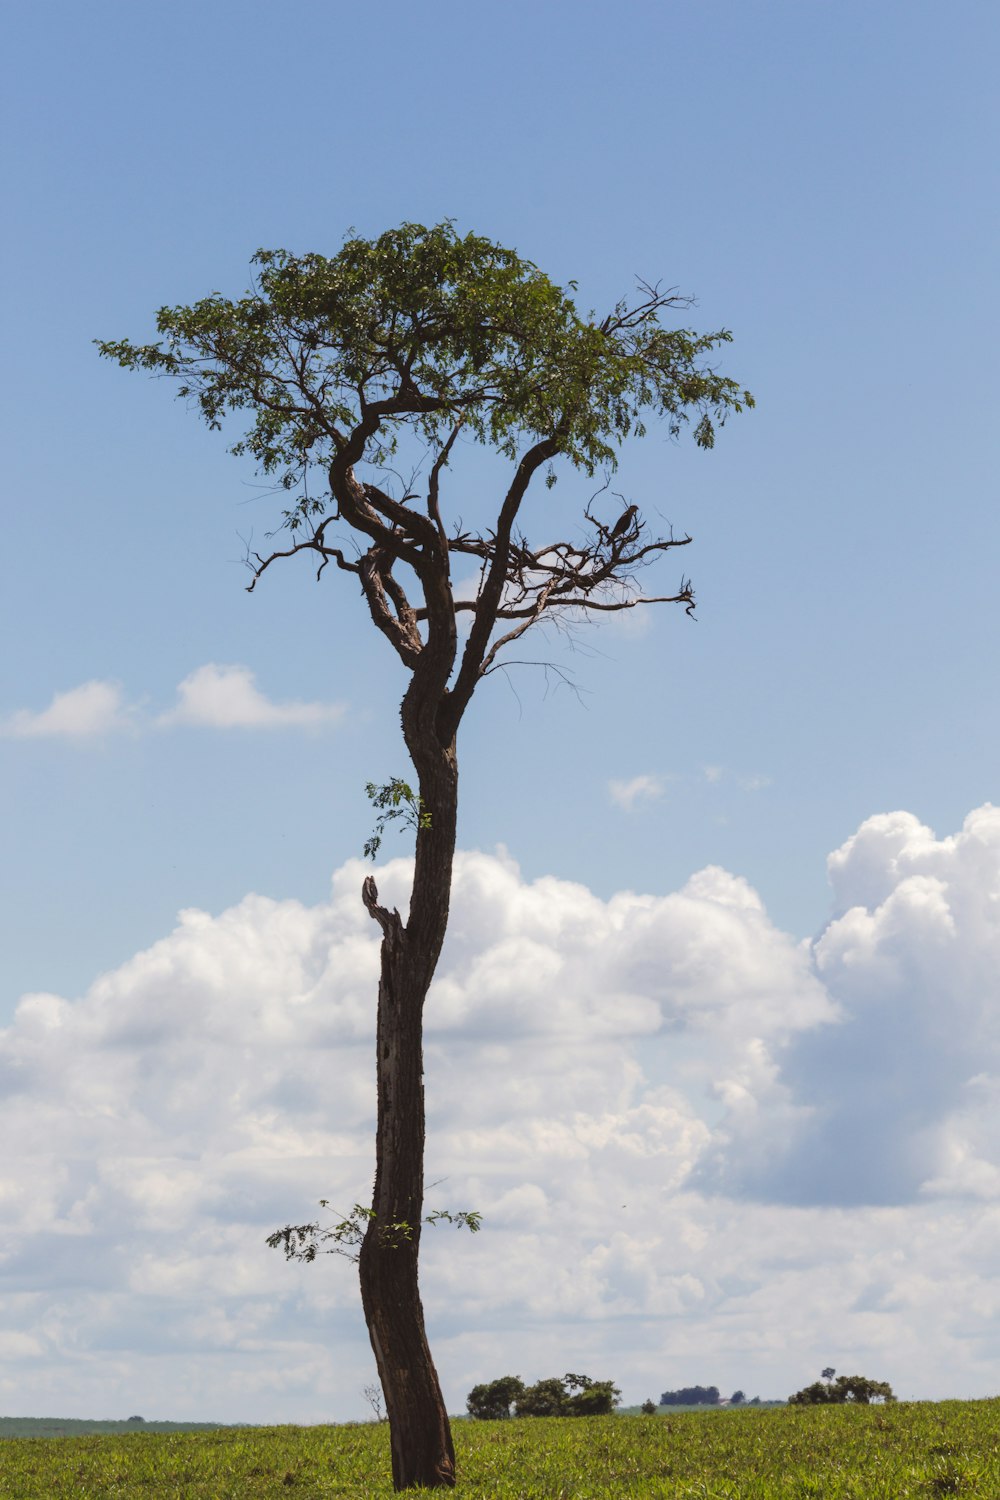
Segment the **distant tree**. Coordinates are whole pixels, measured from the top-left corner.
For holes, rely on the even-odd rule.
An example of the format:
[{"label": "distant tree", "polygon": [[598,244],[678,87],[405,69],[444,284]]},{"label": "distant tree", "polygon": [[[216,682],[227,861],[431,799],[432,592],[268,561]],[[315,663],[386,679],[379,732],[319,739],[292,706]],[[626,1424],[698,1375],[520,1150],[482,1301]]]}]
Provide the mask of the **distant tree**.
[{"label": "distant tree", "polygon": [[795,1393],[788,1398],[790,1404],[811,1405],[835,1403],[837,1399],[833,1392],[832,1384],[821,1381],[817,1381]]},{"label": "distant tree", "polygon": [[595,1381],[584,1375],[567,1374],[564,1378],[564,1383],[568,1390],[577,1392],[569,1397],[570,1415],[576,1416],[609,1414],[620,1401],[621,1391],[610,1381]]},{"label": "distant tree", "polygon": [[789,1404],[807,1405],[822,1404],[866,1404],[896,1401],[890,1384],[858,1376],[840,1376],[831,1381],[817,1381],[789,1397]]},{"label": "distant tree", "polygon": [[515,1400],[515,1413],[519,1416],[559,1416],[570,1417],[607,1414],[614,1410],[622,1393],[610,1380],[596,1381],[586,1376],[568,1373],[562,1378],[554,1377],[538,1381],[535,1385],[526,1388]]},{"label": "distant tree", "polygon": [[144,1424],[145,1420],[141,1415],[132,1415],[126,1420],[131,1424]]},{"label": "distant tree", "polygon": [[640,1410],[645,1415],[655,1415],[657,1411],[657,1405],[650,1398],[642,1403]]},{"label": "distant tree", "polygon": [[492,1382],[475,1386],[469,1393],[467,1399],[467,1411],[471,1417],[482,1420],[501,1420],[510,1418],[512,1403],[524,1394],[525,1386],[521,1379],[515,1376],[504,1376]]},{"label": "distant tree", "polygon": [[[127,368],[177,380],[177,392],[212,429],[242,425],[231,452],[250,457],[286,498],[287,545],[248,556],[253,588],[271,567],[293,556],[348,575],[406,677],[399,717],[417,783],[383,811],[415,809],[415,862],[407,917],[381,904],[374,878],[365,879],[360,898],[382,933],[376,1044],[377,1117],[375,1185],[359,1261],[362,1303],[389,1417],[394,1488],[455,1484],[455,1448],[427,1337],[417,1280],[424,1188],[423,1010],[448,926],[458,810],[458,735],[479,685],[508,665],[506,650],[536,626],[662,603],[695,607],[689,579],[666,591],[640,587],[646,569],[691,538],[651,532],[634,503],[615,515],[597,513],[593,494],[561,537],[550,505],[529,520],[529,501],[566,471],[610,473],[621,445],[659,418],[675,437],[690,420],[695,444],[708,450],[726,417],[753,404],[749,392],[717,370],[715,355],[730,331],[700,333],[670,324],[690,301],[646,284],[603,316],[579,311],[572,295],[515,252],[445,222],[429,228],[408,222],[373,239],[350,237],[334,256],[258,250],[252,288],[235,301],[215,292],[191,305],[160,308],[157,342],[100,341],[100,353]],[[483,517],[481,530],[447,509],[448,465],[475,444],[506,466],[491,506],[479,486],[472,509]],[[349,638],[315,647],[321,661],[355,650]]]},{"label": "distant tree", "polygon": [[719,1387],[713,1385],[709,1387],[695,1386],[662,1393],[660,1399],[660,1405],[670,1406],[689,1405],[720,1405],[720,1398]]},{"label": "distant tree", "polygon": [[516,1401],[515,1410],[517,1416],[569,1416],[569,1394],[563,1381],[556,1377],[541,1380],[526,1388]]},{"label": "distant tree", "polygon": [[384,1410],[384,1395],[380,1385],[376,1382],[370,1382],[363,1387],[362,1393],[373,1414],[376,1421],[380,1423],[387,1420]]},{"label": "distant tree", "polygon": [[742,1390],[735,1390],[730,1398],[730,1405],[736,1406],[744,1404],[746,1400],[745,1394]]}]

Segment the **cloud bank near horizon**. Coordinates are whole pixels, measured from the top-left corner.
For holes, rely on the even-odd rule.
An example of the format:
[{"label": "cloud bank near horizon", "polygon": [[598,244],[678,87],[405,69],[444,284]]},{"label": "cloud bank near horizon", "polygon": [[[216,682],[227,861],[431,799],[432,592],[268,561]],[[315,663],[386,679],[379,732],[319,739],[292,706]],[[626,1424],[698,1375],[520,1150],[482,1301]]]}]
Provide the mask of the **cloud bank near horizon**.
[{"label": "cloud bank near horizon", "polygon": [[[470,1384],[511,1369],[533,1378],[559,1365],[615,1377],[630,1400],[700,1378],[782,1396],[827,1364],[857,1366],[911,1394],[982,1394],[992,1389],[1000,1341],[993,1271],[1000,1242],[998,961],[1000,957],[1000,808],[974,810],[958,834],[941,840],[904,811],[870,818],[829,860],[836,914],[811,944],[778,931],[747,881],[713,866],[665,896],[620,893],[603,901],[583,886],[547,876],[529,883],[505,854],[459,854],[450,933],[427,1009],[428,1180],[431,1206],[480,1209],[486,1228],[474,1241],[440,1228],[425,1237],[424,1298],[450,1406],[459,1410]],[[119,1409],[237,1420],[314,1420],[363,1414],[359,1391],[372,1374],[352,1268],[335,1260],[289,1267],[263,1244],[272,1228],[312,1216],[319,1196],[345,1207],[368,1196],[373,1166],[372,1050],[379,936],[358,899],[365,865],[351,860],[334,874],[329,900],[314,906],[251,895],[218,916],[186,910],[171,934],[97,980],[79,1000],[27,994],[0,1040],[0,1130],[33,1149],[0,1169],[5,1225],[0,1261],[0,1389],[7,1408],[83,1415]],[[377,872],[382,899],[405,910],[410,864],[400,858]]]}]

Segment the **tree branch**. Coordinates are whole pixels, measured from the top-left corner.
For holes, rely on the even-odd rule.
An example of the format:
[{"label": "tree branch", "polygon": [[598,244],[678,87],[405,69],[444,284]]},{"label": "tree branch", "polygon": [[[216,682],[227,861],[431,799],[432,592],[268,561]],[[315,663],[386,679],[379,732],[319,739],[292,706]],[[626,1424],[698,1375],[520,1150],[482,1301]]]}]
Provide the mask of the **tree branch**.
[{"label": "tree branch", "polygon": [[[362,586],[374,624],[386,637],[405,665],[414,671],[419,661],[424,647],[417,628],[415,613],[409,605],[403,590],[391,574],[392,559],[379,547],[374,546],[361,556],[359,567]],[[387,595],[396,607],[396,614],[390,609]]]},{"label": "tree branch", "polygon": [[385,907],[379,904],[377,886],[373,877],[369,875],[365,878],[362,888],[362,897],[363,903],[370,916],[378,923],[386,939],[392,943],[400,941],[404,930],[402,920],[397,909],[393,908],[391,912]]},{"label": "tree branch", "polygon": [[439,486],[441,471],[449,460],[451,450],[465,421],[464,414],[456,421],[448,438],[435,460],[430,473],[428,488],[428,514],[437,528],[440,537],[445,547],[449,545],[439,506]]},{"label": "tree branch", "polygon": [[485,579],[476,604],[475,617],[465,648],[457,680],[449,696],[446,717],[454,733],[477,684],[508,575],[508,561],[512,528],[527,489],[539,467],[556,455],[559,449],[558,433],[532,446],[522,458],[502,504]]},{"label": "tree branch", "polygon": [[526,616],[521,623],[497,639],[484,656],[480,669],[480,675],[485,676],[495,660],[498,653],[503,647],[517,639],[539,620],[544,613],[554,582],[540,591],[531,610],[525,612]]},{"label": "tree branch", "polygon": [[322,555],[323,560],[317,572],[317,577],[332,556],[340,569],[357,574],[361,571],[359,563],[348,560],[340,549],[327,546],[319,539],[318,535],[294,545],[288,549],[274,551],[265,558],[258,553],[252,554],[256,559],[256,565],[251,561],[251,553],[248,548],[245,564],[254,575],[251,584],[247,586],[246,592],[253,592],[259,579],[271,564],[277,560],[289,557],[304,551],[316,551]]}]

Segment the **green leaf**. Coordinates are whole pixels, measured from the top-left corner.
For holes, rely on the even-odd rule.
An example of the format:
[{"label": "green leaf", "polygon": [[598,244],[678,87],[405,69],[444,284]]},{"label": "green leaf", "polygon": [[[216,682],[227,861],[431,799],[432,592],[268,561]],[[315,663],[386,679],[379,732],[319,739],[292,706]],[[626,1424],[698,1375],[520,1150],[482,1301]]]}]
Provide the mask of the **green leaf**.
[{"label": "green leaf", "polygon": [[418,794],[401,778],[393,778],[390,782],[380,785],[371,782],[365,785],[366,795],[379,813],[375,830],[364,845],[364,857],[374,860],[381,845],[383,832],[390,821],[401,819],[404,825],[415,830],[425,829],[431,827],[431,814]]},{"label": "green leaf", "polygon": [[[128,368],[170,375],[213,430],[232,417],[249,422],[230,450],[249,455],[286,490],[299,490],[315,465],[325,470],[359,432],[363,459],[384,464],[395,451],[401,429],[439,446],[461,415],[466,434],[512,458],[540,437],[557,442],[559,453],[589,474],[615,462],[617,446],[630,434],[643,431],[643,413],[662,417],[673,435],[693,416],[696,443],[707,449],[728,413],[753,404],[749,393],[711,367],[710,354],[733,337],[727,329],[705,334],[663,325],[663,318],[690,301],[642,284],[635,302],[620,301],[608,319],[582,318],[568,292],[515,252],[476,234],[460,235],[449,219],[432,227],[406,222],[372,240],[350,235],[333,257],[262,249],[254,255],[255,285],[236,300],[215,293],[189,306],[162,306],[156,319],[159,342],[96,341],[100,354]],[[366,417],[378,403],[389,403],[392,411],[372,426]]]}]

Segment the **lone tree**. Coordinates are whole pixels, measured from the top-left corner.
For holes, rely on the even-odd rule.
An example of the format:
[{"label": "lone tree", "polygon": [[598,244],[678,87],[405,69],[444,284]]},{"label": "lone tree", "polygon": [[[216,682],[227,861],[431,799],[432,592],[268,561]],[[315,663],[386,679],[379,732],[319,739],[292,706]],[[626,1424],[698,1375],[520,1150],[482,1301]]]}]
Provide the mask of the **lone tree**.
[{"label": "lone tree", "polygon": [[892,1403],[896,1399],[889,1383],[877,1381],[861,1376],[837,1376],[835,1380],[831,1378],[835,1372],[831,1370],[829,1379],[815,1382],[790,1396],[787,1403],[796,1405]]},{"label": "lone tree", "polygon": [[512,1403],[524,1394],[526,1388],[519,1376],[505,1376],[488,1383],[477,1385],[469,1392],[466,1403],[469,1416],[481,1420],[504,1420],[510,1418]]},{"label": "lone tree", "polygon": [[[558,467],[610,473],[620,444],[659,417],[675,437],[690,420],[697,445],[711,448],[717,425],[752,402],[749,393],[714,369],[710,356],[732,336],[664,326],[662,319],[690,302],[646,283],[603,318],[580,314],[571,296],[515,252],[444,222],[432,228],[406,223],[374,239],[348,238],[334,257],[259,250],[252,288],[237,301],[215,293],[193,305],[161,308],[157,343],[99,342],[100,353],[129,368],[173,377],[212,429],[233,418],[247,424],[230,451],[250,457],[287,492],[287,546],[249,557],[253,587],[277,560],[301,556],[354,576],[372,621],[410,675],[400,708],[404,740],[416,774],[416,859],[407,918],[381,904],[374,879],[365,880],[361,899],[382,932],[377,1027],[377,1159],[372,1208],[360,1253],[361,1298],[390,1418],[394,1487],[453,1485],[456,1470],[449,1424],[425,1334],[417,1277],[423,1191],[422,1011],[446,932],[456,832],[459,727],[478,684],[504,664],[504,650],[542,620],[573,620],[650,603],[679,603],[691,612],[694,596],[686,578],[672,593],[642,592],[639,577],[647,567],[691,538],[651,533],[634,503],[603,516],[593,499],[584,504],[573,536],[530,539],[521,513],[533,482],[555,483]],[[445,515],[446,471],[467,445],[483,445],[508,465],[489,525],[476,531]],[[404,486],[393,471],[420,449],[421,463]],[[455,563],[479,579],[472,590],[456,588]]]}]

